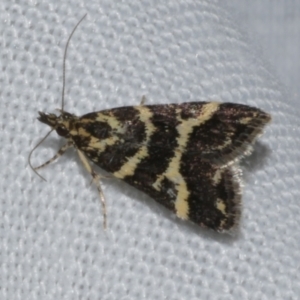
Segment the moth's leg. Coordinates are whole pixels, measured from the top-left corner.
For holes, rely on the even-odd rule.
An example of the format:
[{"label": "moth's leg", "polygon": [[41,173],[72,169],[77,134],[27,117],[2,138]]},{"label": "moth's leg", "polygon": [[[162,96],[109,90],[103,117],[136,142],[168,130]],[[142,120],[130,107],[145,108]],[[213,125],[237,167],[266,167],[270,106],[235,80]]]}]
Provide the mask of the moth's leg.
[{"label": "moth's leg", "polygon": [[41,165],[37,167],[34,168],[35,171],[44,167],[48,165],[64,154],[68,148],[70,148],[72,146],[72,142],[69,142],[67,143],[63,146],[62,147],[53,157]]},{"label": "moth's leg", "polygon": [[140,106],[144,106],[146,101],[146,97],[147,96],[143,95],[140,103]]},{"label": "moth's leg", "polygon": [[[99,175],[98,173],[98,176],[100,180],[103,179],[116,179],[114,176],[110,175]],[[90,185],[94,182],[94,178],[92,178],[90,184]]]},{"label": "moth's leg", "polygon": [[103,212],[103,225],[105,229],[106,227],[107,220],[106,205],[104,195],[102,190],[100,182],[101,176],[94,171],[91,166],[88,160],[85,155],[81,151],[77,149],[79,157],[83,164],[86,170],[90,173],[92,177],[92,181],[96,184],[97,189],[99,193],[100,199],[102,204]]}]

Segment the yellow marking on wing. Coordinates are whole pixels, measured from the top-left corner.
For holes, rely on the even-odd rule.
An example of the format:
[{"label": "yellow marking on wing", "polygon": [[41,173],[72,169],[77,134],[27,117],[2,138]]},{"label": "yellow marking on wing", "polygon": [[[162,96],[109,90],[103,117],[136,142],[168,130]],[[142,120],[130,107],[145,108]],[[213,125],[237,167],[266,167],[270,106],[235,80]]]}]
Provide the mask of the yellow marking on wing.
[{"label": "yellow marking on wing", "polygon": [[[84,137],[88,137],[91,136],[90,133],[87,132],[83,127],[79,127],[78,132],[77,130],[77,134]],[[72,131],[73,133],[73,130]]]},{"label": "yellow marking on wing", "polygon": [[[77,135],[81,137],[91,138],[90,139],[88,145],[83,149],[85,150],[94,149],[99,151],[99,153],[101,153],[105,151],[108,146],[111,146],[115,144],[120,141],[120,139],[117,135],[117,132],[118,133],[122,133],[124,132],[124,128],[121,123],[117,120],[117,118],[112,115],[106,115],[99,112],[96,117],[95,121],[107,123],[115,132],[116,134],[110,137],[105,139],[101,139],[91,136],[83,127],[79,127],[78,130],[73,129],[70,133],[73,137]],[[93,122],[93,120],[87,119],[81,119],[80,122],[83,123],[89,123]]]},{"label": "yellow marking on wing", "polygon": [[77,131],[77,129],[74,129],[70,130],[70,135],[73,137],[77,136],[84,137],[89,137],[91,136],[90,133],[87,132],[83,127],[79,127]]},{"label": "yellow marking on wing", "polygon": [[222,177],[222,171],[223,170],[220,169],[216,170],[216,171],[212,179],[214,185],[217,185],[220,181]]},{"label": "yellow marking on wing", "polygon": [[132,176],[134,173],[139,163],[145,158],[149,155],[148,150],[148,143],[150,139],[156,128],[155,127],[151,121],[151,120],[153,113],[147,107],[143,106],[136,106],[135,109],[139,111],[139,120],[145,124],[145,131],[146,137],[144,142],[143,140],[143,144],[134,156],[128,158],[128,161],[124,164],[121,167],[118,171],[114,172],[114,176],[121,179],[127,176]]},{"label": "yellow marking on wing", "polygon": [[[189,192],[187,190],[185,185],[184,189],[185,188],[184,195],[181,195],[181,192],[183,189],[182,187],[179,189],[176,201],[175,200],[175,205],[176,215],[180,218],[185,220],[188,219],[189,209],[189,205],[187,201],[185,200],[187,200],[189,196]],[[177,200],[179,199],[185,199],[183,200]]]},{"label": "yellow marking on wing", "polygon": [[201,110],[201,112],[197,119],[201,122],[197,125],[200,125],[209,120],[215,112],[219,109],[220,103],[216,102],[208,102],[210,103],[206,103]]},{"label": "yellow marking on wing", "polygon": [[189,210],[188,199],[190,193],[188,190],[187,185],[185,181],[180,172],[180,166],[182,155],[185,151],[187,144],[189,140],[189,137],[192,132],[194,127],[202,124],[209,120],[213,114],[217,111],[219,107],[219,103],[210,102],[204,105],[203,106],[200,113],[197,117],[184,120],[180,117],[181,110],[179,109],[176,111],[178,120],[180,120],[180,124],[176,127],[179,135],[177,139],[178,146],[175,150],[175,154],[169,163],[167,170],[163,174],[159,175],[156,181],[153,186],[156,190],[160,190],[161,183],[164,178],[166,178],[175,184],[175,187],[177,191],[176,199],[174,204],[177,216],[183,219],[188,219]]},{"label": "yellow marking on wing", "polygon": [[98,112],[95,119],[90,119],[88,118],[84,119],[80,119],[80,122],[83,123],[92,123],[95,121],[106,123],[114,130],[117,132],[121,132],[123,131],[123,127],[122,125],[115,116],[111,113],[109,115]]},{"label": "yellow marking on wing", "polygon": [[120,138],[117,136],[114,136],[101,140],[97,138],[93,137],[91,137],[91,139],[87,147],[88,148],[92,148],[97,150],[102,153],[103,152],[105,151],[108,146],[112,146],[113,145],[119,141],[120,141]]},{"label": "yellow marking on wing", "polygon": [[122,125],[115,116],[111,114],[112,115],[107,115],[100,113],[99,112],[96,118],[96,121],[108,123],[111,128],[116,130],[117,131],[118,131],[124,127]]},{"label": "yellow marking on wing", "polygon": [[86,147],[82,147],[82,149],[86,151],[86,150],[93,149],[97,150],[101,153],[105,151],[107,147],[107,146],[111,146],[115,144],[116,142],[120,141],[120,138],[117,136],[116,135],[102,140],[98,138],[92,136],[83,128],[81,127],[77,130],[79,131],[73,130],[69,133],[74,137],[76,136],[89,138],[89,141],[87,146]]},{"label": "yellow marking on wing", "polygon": [[245,124],[245,125],[250,123],[256,116],[252,117],[248,117],[240,118],[239,121],[241,124]]},{"label": "yellow marking on wing", "polygon": [[153,188],[157,190],[158,191],[160,191],[161,183],[165,176],[163,175],[165,174],[162,174],[157,176],[157,180],[152,184]]},{"label": "yellow marking on wing", "polygon": [[226,215],[226,206],[223,200],[218,198],[216,204],[216,208],[220,211],[225,215]]}]

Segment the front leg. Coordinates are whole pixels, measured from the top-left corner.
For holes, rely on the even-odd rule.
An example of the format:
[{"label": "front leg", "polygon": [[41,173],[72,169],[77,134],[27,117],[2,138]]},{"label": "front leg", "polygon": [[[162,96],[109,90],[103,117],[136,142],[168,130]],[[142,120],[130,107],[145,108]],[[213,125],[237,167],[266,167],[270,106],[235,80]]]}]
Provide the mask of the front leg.
[{"label": "front leg", "polygon": [[37,170],[42,168],[48,165],[57,159],[65,153],[67,149],[71,147],[72,146],[72,142],[69,142],[63,146],[62,147],[53,157],[41,165],[37,167],[34,168],[34,171],[38,171]]},{"label": "front leg", "polygon": [[106,204],[103,192],[101,186],[100,182],[101,176],[94,171],[91,166],[88,160],[84,154],[83,152],[78,149],[77,149],[79,157],[83,164],[85,168],[90,174],[92,176],[92,180],[96,185],[97,189],[99,193],[100,199],[102,204],[103,212],[103,226],[105,230],[107,226],[107,219]]}]

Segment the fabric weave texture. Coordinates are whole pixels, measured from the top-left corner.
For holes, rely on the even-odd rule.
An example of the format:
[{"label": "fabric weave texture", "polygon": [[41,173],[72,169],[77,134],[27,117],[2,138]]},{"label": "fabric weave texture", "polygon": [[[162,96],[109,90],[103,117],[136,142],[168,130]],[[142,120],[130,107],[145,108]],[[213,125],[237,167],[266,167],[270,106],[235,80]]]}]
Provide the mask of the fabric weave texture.
[{"label": "fabric weave texture", "polygon": [[[295,98],[267,59],[261,54],[259,47],[237,22],[239,14],[231,13],[233,6],[215,1],[98,1],[94,0],[40,1],[13,1],[3,0],[0,4],[1,59],[0,86],[1,151],[0,212],[0,299],[99,299],[103,300],[156,299],[223,299],[300,299],[300,200],[299,181],[300,159],[300,120]],[[29,152],[49,129],[36,120],[39,111],[54,112],[61,104],[62,74],[62,60],[65,43],[75,24],[86,12],[87,17],[75,33],[70,44],[67,60],[65,110],[78,115],[124,105],[138,105],[145,94],[148,104],[176,103],[191,101],[216,101],[242,103],[258,107],[272,114],[273,121],[254,147],[254,153],[242,162],[244,180],[242,218],[239,232],[234,236],[214,233],[178,219],[150,198],[118,180],[103,179],[102,184],[107,203],[108,229],[103,230],[101,205],[96,190],[74,151],[69,151],[56,162],[39,172],[48,180],[43,181],[30,170],[27,160]],[[39,165],[55,154],[64,142],[53,133],[33,154],[32,165]]]}]

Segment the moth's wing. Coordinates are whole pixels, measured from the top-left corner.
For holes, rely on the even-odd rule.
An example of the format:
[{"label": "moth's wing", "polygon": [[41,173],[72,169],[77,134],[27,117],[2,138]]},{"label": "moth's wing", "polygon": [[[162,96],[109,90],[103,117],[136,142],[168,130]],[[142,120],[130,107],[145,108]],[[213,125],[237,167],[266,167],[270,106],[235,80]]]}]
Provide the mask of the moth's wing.
[{"label": "moth's wing", "polygon": [[[119,169],[126,162],[129,157],[133,157],[142,147],[147,148],[148,154],[155,157],[163,156],[167,159],[171,157],[175,151],[200,156],[205,160],[221,165],[225,164],[243,155],[248,150],[255,139],[262,131],[263,127],[271,120],[270,115],[256,108],[238,104],[207,102],[193,102],[180,104],[139,106],[135,107],[122,107],[83,116],[80,120],[84,120],[88,134],[94,138],[94,146],[90,142],[86,145],[80,140],[76,146],[86,148],[98,162],[108,161],[112,164],[105,164],[104,169],[112,173]],[[103,143],[114,138],[114,142],[109,142],[106,148],[101,149],[101,156],[99,156],[99,139]]]},{"label": "moth's wing", "polygon": [[[182,157],[178,170],[176,165],[165,173],[158,175],[152,165],[149,166],[147,171],[137,168],[134,175],[124,177],[123,180],[138,189],[144,192],[158,202],[175,213],[178,217],[191,221],[197,225],[213,229],[220,232],[225,231],[230,231],[238,225],[240,217],[240,204],[241,196],[240,187],[239,170],[233,166],[229,166],[222,168],[213,165],[205,161],[187,155]],[[163,162],[158,160],[158,164]]]},{"label": "moth's wing", "polygon": [[[198,116],[195,116],[199,124],[194,126],[192,131],[189,136],[189,142],[186,147],[185,151],[193,155],[193,153],[199,153],[202,158],[215,163],[224,164],[242,156],[246,153],[251,151],[251,146],[257,137],[261,134],[264,127],[271,120],[271,116],[259,109],[245,105],[229,103],[207,103],[201,106]],[[191,110],[194,111],[192,106],[183,103],[182,111],[185,111],[184,115],[188,117],[192,115]]]},{"label": "moth's wing", "polygon": [[198,102],[178,104],[130,107],[123,107],[86,115],[79,119],[76,132],[73,138],[75,144],[81,150],[93,161],[102,168],[147,194],[166,207],[173,211],[180,217],[219,231],[228,230],[237,224],[239,215],[240,195],[238,173],[235,166],[229,166],[228,162],[242,155],[260,132],[265,124],[270,120],[270,116],[258,109],[236,104],[227,104]]},{"label": "moth's wing", "polygon": [[175,109],[176,105],[157,105],[155,106],[122,107],[104,111],[88,114],[81,117],[76,125],[77,129],[75,133],[72,137],[77,147],[81,150],[92,160],[103,169],[115,175],[116,177],[121,178],[129,173],[133,173],[136,167],[143,169],[147,172],[150,164],[157,174],[163,172],[167,166],[169,160],[174,154],[176,148],[178,135],[176,127],[178,124],[175,113]]}]

